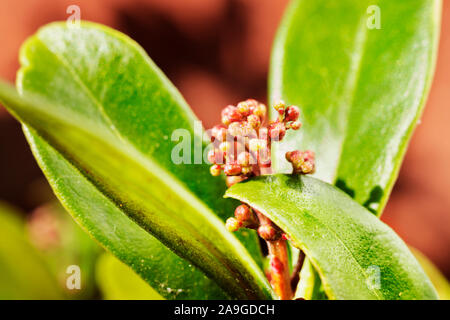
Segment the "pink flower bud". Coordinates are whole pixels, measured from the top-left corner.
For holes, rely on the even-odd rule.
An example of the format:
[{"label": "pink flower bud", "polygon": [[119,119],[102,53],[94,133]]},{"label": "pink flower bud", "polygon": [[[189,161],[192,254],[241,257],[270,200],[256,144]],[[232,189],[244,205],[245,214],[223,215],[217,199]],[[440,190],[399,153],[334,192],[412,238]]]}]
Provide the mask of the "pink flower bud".
[{"label": "pink flower bud", "polygon": [[243,175],[248,175],[252,173],[253,171],[253,170],[252,166],[244,166],[241,171]]},{"label": "pink flower bud", "polygon": [[241,226],[240,222],[236,219],[232,217],[230,218],[228,218],[225,225],[228,231],[233,232],[237,231]]},{"label": "pink flower bud", "polygon": [[226,179],[226,185],[227,187],[231,187],[231,186],[244,180],[248,178],[244,176],[227,176]]},{"label": "pink flower bud", "polygon": [[216,165],[211,166],[210,168],[210,172],[212,176],[219,176],[221,172],[221,166],[216,164]]},{"label": "pink flower bud", "polygon": [[249,116],[247,115],[251,114],[254,109],[258,104],[258,103],[256,100],[252,99],[248,99],[248,100],[240,102],[237,106],[238,111],[244,116]]},{"label": "pink flower bud", "polygon": [[287,160],[292,163],[294,173],[298,173],[307,174],[315,172],[315,157],[314,152],[310,151],[305,151],[303,152],[296,150],[295,151],[287,152],[286,157]]},{"label": "pink flower bud", "polygon": [[215,139],[221,141],[225,141],[226,139],[227,134],[227,130],[225,126],[223,125],[215,125],[211,130],[211,140],[213,143]]},{"label": "pink flower bud", "polygon": [[286,129],[284,123],[280,122],[274,122],[276,123],[272,123],[269,127],[269,136],[272,141],[280,141],[284,138],[286,131]]},{"label": "pink flower bud", "polygon": [[241,166],[237,164],[226,164],[224,167],[224,173],[228,176],[235,176],[241,174]]},{"label": "pink flower bud", "polygon": [[209,162],[213,164],[223,164],[224,162],[224,153],[217,149],[210,149],[207,156]]},{"label": "pink flower bud", "polygon": [[282,113],[280,112],[284,113],[285,109],[285,104],[283,100],[278,101],[274,106],[273,106],[276,111],[280,114]]},{"label": "pink flower bud", "polygon": [[290,106],[286,108],[285,115],[285,121],[295,121],[299,118],[300,112],[299,108],[296,106]]},{"label": "pink flower bud", "polygon": [[266,106],[264,104],[260,103],[254,108],[253,113],[253,114],[259,117],[261,121],[264,121],[267,111]]},{"label": "pink flower bud", "polygon": [[247,117],[247,121],[252,128],[254,129],[258,129],[260,126],[261,125],[261,121],[260,117],[254,114],[252,114]]},{"label": "pink flower bud", "polygon": [[255,214],[254,213],[251,208],[244,204],[242,204],[235,209],[235,215],[236,219],[240,222],[242,226],[249,228],[256,228],[258,224],[258,221]]},{"label": "pink flower bud", "polygon": [[300,129],[302,125],[300,121],[294,121],[289,124],[289,128],[294,130],[298,130]]},{"label": "pink flower bud", "polygon": [[[238,121],[241,121],[243,118],[242,114],[240,113],[236,107],[230,105],[223,109],[222,112],[221,117],[222,115],[222,120],[226,119],[226,122],[230,123]],[[224,124],[228,125],[225,123],[224,123]]]},{"label": "pink flower bud", "polygon": [[272,225],[268,224],[263,224],[265,225],[261,225],[258,229],[258,233],[260,237],[267,241],[274,241],[279,240],[281,236],[279,231],[275,229]]}]

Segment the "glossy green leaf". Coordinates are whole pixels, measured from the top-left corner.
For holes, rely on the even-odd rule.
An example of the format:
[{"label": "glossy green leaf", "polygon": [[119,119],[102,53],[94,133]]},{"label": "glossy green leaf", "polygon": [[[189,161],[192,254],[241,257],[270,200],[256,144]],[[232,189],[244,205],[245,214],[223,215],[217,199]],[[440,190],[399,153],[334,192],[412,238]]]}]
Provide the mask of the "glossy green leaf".
[{"label": "glossy green leaf", "polygon": [[[396,178],[411,135],[421,114],[431,83],[437,50],[441,4],[441,0],[417,0],[403,1],[381,0],[341,0],[337,1],[319,0],[293,0],[282,22],[275,41],[270,67],[269,94],[271,103],[282,98],[286,103],[299,105],[302,112],[301,119],[304,125],[300,132],[289,132],[283,142],[274,146],[274,166],[278,172],[289,173],[290,168],[283,155],[287,150],[308,149],[316,151],[317,177],[327,182],[334,183],[374,213],[381,214]],[[377,29],[377,17],[381,28]]]},{"label": "glossy green leaf", "polygon": [[[58,152],[36,135],[32,135],[29,130],[25,128],[25,133],[39,164],[43,170],[52,187],[62,203],[73,217],[89,234],[117,257],[127,264],[161,295],[168,299],[227,299],[227,295],[211,280],[187,261],[178,256],[130,219],[109,199],[104,195]],[[106,298],[119,298],[116,294],[112,293]]]},{"label": "glossy green leaf", "polygon": [[260,177],[234,185],[226,193],[226,197],[231,197],[247,203],[267,216],[292,238],[292,244],[304,252],[320,275],[325,292],[332,299],[436,299],[437,295],[434,288],[417,261],[403,242],[389,227],[343,192],[331,185],[311,177],[295,175],[275,175]]},{"label": "glossy green leaf", "polygon": [[[201,132],[202,127],[189,107],[177,90],[151,60],[140,46],[124,34],[97,24],[82,22],[81,27],[68,28],[66,23],[54,23],[42,28],[22,46],[20,56],[21,68],[17,76],[18,91],[37,93],[61,108],[88,117],[101,130],[107,131],[126,141],[143,154],[150,157],[160,166],[175,177],[188,190],[201,199],[223,220],[230,216],[236,206],[234,202],[226,201],[222,198],[225,188],[224,180],[212,177],[209,173],[209,165],[203,161],[197,164],[203,154],[195,151],[202,147]],[[172,134],[176,131],[190,135],[191,155],[192,164],[175,164],[171,157],[173,148],[178,142],[178,137]],[[263,264],[256,233],[252,232],[238,233],[239,238],[250,252],[258,264]]]},{"label": "glossy green leaf", "polygon": [[104,253],[99,259],[97,263],[96,272],[97,283],[98,283],[104,299],[111,300],[162,300],[163,298],[126,265],[112,255]]},{"label": "glossy green leaf", "polygon": [[29,242],[27,238],[23,221],[15,210],[4,204],[0,203],[0,300],[31,299],[63,299],[64,295],[60,288],[55,275],[50,272],[50,268],[46,263],[44,258]]},{"label": "glossy green leaf", "polygon": [[89,115],[86,115],[45,102],[36,95],[26,94],[22,97],[18,96],[13,89],[0,82],[0,98],[11,113],[49,143],[67,159],[100,191],[129,217],[144,229],[152,234],[180,256],[190,261],[218,283],[218,285],[233,297],[244,299],[273,298],[273,292],[259,267],[238,240],[226,230],[222,221],[175,177],[158,164],[155,159],[142,153],[126,140],[118,138],[116,134],[107,130]]},{"label": "glossy green leaf", "polygon": [[[73,112],[75,116],[88,117],[95,127],[94,134],[102,131],[111,136],[111,141],[117,140],[131,147],[158,166],[157,171],[169,173],[183,189],[199,197],[224,220],[232,211],[233,203],[227,202],[220,198],[224,190],[224,183],[209,176],[207,164],[175,165],[171,158],[171,150],[177,142],[170,138],[175,129],[185,129],[192,137],[191,144],[196,144],[201,133],[194,131],[195,117],[180,95],[138,45],[125,36],[108,28],[84,22],[81,28],[67,28],[65,24],[53,24],[42,29],[23,46],[21,54],[22,68],[18,75],[18,86],[24,92],[32,92],[42,94],[60,108],[61,112]],[[261,266],[261,255],[255,233],[245,232],[238,236]],[[182,255],[194,259],[186,250],[181,250]],[[35,147],[36,158],[42,152]],[[167,234],[158,229],[163,239]],[[45,148],[43,141],[39,149]],[[207,273],[213,273],[208,267]],[[63,193],[59,198],[65,198]]]}]

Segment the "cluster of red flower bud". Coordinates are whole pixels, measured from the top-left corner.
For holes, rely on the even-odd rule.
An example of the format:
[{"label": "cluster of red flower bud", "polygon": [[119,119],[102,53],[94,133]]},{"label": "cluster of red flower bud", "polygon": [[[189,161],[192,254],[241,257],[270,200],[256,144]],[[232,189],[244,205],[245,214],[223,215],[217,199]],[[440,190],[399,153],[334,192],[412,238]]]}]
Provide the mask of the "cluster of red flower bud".
[{"label": "cluster of red flower bud", "polygon": [[[260,175],[265,168],[270,170],[271,162],[270,157],[271,141],[282,141],[288,129],[298,130],[301,126],[299,119],[300,112],[298,106],[287,106],[281,101],[274,106],[278,114],[277,119],[266,126],[267,110],[265,105],[252,99],[241,102],[235,106],[228,106],[221,112],[222,122],[211,129],[211,140],[214,147],[208,152],[208,160],[213,164],[210,169],[212,176],[218,176],[223,171],[227,178],[226,182],[228,187],[252,176]],[[257,230],[260,237],[267,241],[287,240],[286,234],[265,216],[246,205],[242,204],[236,208],[234,215],[226,221],[226,226],[229,231],[235,231],[243,227]],[[314,153],[310,151],[297,151],[286,152],[286,159],[293,165],[293,174],[306,174],[314,172],[315,168],[314,161]]]},{"label": "cluster of red flower bud", "polygon": [[[299,130],[302,124],[298,121],[300,113],[298,106],[287,106],[281,101],[274,106],[278,114],[277,120],[269,123],[266,127],[267,110],[265,105],[253,99],[249,99],[239,103],[235,106],[230,105],[223,109],[221,114],[222,122],[211,129],[211,138],[214,148],[209,151],[208,160],[213,164],[210,169],[212,176],[218,176],[223,171],[227,178],[228,187],[253,175],[260,175],[262,170],[271,166],[270,149],[272,141],[281,141],[285,136],[287,129]],[[314,154],[309,151],[304,152],[293,151],[290,156],[286,155],[287,159],[293,164],[294,173],[310,173],[314,171]]]}]

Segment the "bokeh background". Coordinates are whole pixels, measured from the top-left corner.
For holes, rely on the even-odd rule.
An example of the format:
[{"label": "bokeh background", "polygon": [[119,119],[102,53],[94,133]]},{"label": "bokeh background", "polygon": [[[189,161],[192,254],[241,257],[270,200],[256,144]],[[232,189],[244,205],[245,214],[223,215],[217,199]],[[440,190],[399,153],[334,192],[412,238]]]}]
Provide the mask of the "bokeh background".
[{"label": "bokeh background", "polygon": [[[0,0],[0,77],[14,82],[16,72],[19,66],[17,57],[20,44],[41,26],[49,22],[67,19],[66,7],[75,4],[81,8],[81,18],[105,24],[124,32],[141,44],[157,64],[179,89],[207,128],[219,121],[220,109],[226,105],[250,97],[266,101],[267,75],[271,46],[276,29],[288,0],[71,0]],[[405,241],[424,252],[444,273],[449,278],[450,272],[450,0],[444,0],[443,18],[439,54],[434,82],[422,120],[415,133],[393,192],[382,219],[395,229]],[[54,199],[51,191],[31,154],[19,124],[0,106],[0,199],[20,208],[25,212],[32,212]]]}]

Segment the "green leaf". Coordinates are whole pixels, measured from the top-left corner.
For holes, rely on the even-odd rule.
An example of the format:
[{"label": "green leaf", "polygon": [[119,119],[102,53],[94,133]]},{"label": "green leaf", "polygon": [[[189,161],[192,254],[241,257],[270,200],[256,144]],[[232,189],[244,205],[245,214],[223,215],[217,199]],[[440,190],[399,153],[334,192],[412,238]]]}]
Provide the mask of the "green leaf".
[{"label": "green leaf", "polygon": [[327,297],[323,289],[319,274],[317,272],[314,267],[311,263],[306,257],[300,272],[300,280],[297,287],[295,294],[294,299],[315,300],[327,300]]},{"label": "green leaf", "polygon": [[231,197],[247,203],[267,216],[292,238],[293,245],[302,250],[306,255],[320,275],[324,289],[330,299],[437,299],[436,292],[417,261],[403,242],[389,227],[343,192],[331,185],[311,177],[302,176],[275,175],[260,177],[234,185],[226,193],[226,197]]},{"label": "green leaf", "polygon": [[425,272],[428,276],[436,289],[438,295],[441,300],[450,300],[450,283],[437,267],[422,253],[418,250],[410,246],[411,253],[412,252],[421,265]]},{"label": "green leaf", "polygon": [[96,273],[97,281],[105,299],[112,300],[162,300],[163,298],[126,265],[112,255],[105,253],[99,259],[97,263]]},{"label": "green leaf", "polygon": [[100,126],[92,117],[46,103],[35,95],[28,94],[20,97],[7,85],[0,83],[0,98],[11,113],[49,143],[67,159],[94,185],[123,212],[144,229],[152,234],[182,257],[190,261],[218,283],[217,284],[233,297],[247,299],[270,298],[274,295],[261,270],[239,241],[226,230],[222,221],[177,179],[161,167],[153,158],[138,151],[126,139],[118,139],[116,135]]},{"label": "green leaf", "polygon": [[[220,198],[224,190],[223,181],[210,177],[207,164],[191,165],[175,165],[171,158],[171,151],[176,143],[170,138],[174,129],[186,129],[192,138],[191,144],[198,144],[198,136],[202,134],[194,131],[194,116],[180,95],[138,45],[122,34],[107,28],[89,23],[83,23],[81,28],[68,28],[63,24],[53,24],[42,29],[23,46],[21,54],[22,68],[18,75],[18,85],[21,91],[42,94],[56,106],[62,119],[73,117],[92,123],[92,136],[104,135],[110,144],[120,145],[121,152],[130,148],[136,155],[122,154],[133,159],[141,158],[150,165],[151,177],[141,175],[139,167],[130,162],[127,180],[131,189],[143,187],[148,190],[123,190],[123,182],[116,181],[116,191],[110,190],[111,172],[117,175],[126,174],[117,156],[113,156],[113,166],[108,169],[104,168],[91,145],[91,156],[103,172],[98,176],[95,168],[77,163],[76,167],[120,209],[180,255],[200,265],[207,274],[215,278],[224,288],[224,282],[228,282],[227,288],[234,287],[232,295],[250,298],[271,296],[271,291],[261,271],[256,269],[253,261],[245,251],[225,230],[220,222],[213,218],[212,223],[221,229],[216,241],[212,246],[201,235],[209,227],[200,219],[193,224],[189,207],[198,212],[207,211],[209,216],[212,208],[223,220],[232,212],[233,203],[227,202]],[[254,233],[245,232],[239,236],[261,266],[261,253]],[[224,259],[213,249],[219,244],[229,259]],[[63,144],[71,144],[71,152],[78,153],[67,136]],[[238,269],[230,272],[229,258]],[[142,201],[147,210],[141,210],[136,203]],[[72,156],[62,152],[70,162],[75,163]],[[187,250],[193,244],[202,250]],[[229,242],[233,249],[229,250],[222,242]],[[247,265],[243,268],[237,266],[236,260]],[[205,201],[209,208],[199,201],[198,197]],[[84,150],[91,141],[85,140]],[[209,237],[214,233],[213,229],[207,232]],[[174,232],[172,228],[178,229],[181,233]],[[134,195],[141,199],[130,199]],[[59,146],[59,152],[66,147]],[[220,266],[215,271],[213,265]],[[229,275],[221,274],[220,269]],[[40,150],[36,151],[38,159]],[[246,283],[240,286],[239,281]]]},{"label": "green leaf", "polygon": [[168,299],[227,299],[227,295],[211,280],[187,261],[176,255],[159,241],[131,220],[109,199],[104,195],[59,153],[36,135],[32,135],[29,130],[25,128],[25,133],[39,164],[60,200],[67,210],[80,225],[94,238],[108,250],[121,260],[128,265],[162,296]]},{"label": "green leaf", "polygon": [[[17,84],[19,91],[36,93],[43,96],[50,102],[64,110],[87,116],[101,130],[107,131],[130,144],[137,150],[151,158],[166,171],[176,177],[183,186],[204,202],[223,220],[231,215],[237,203],[223,200],[222,196],[226,189],[224,181],[209,175],[209,165],[205,163],[194,164],[200,154],[196,151],[202,146],[201,122],[195,127],[197,119],[178,91],[157,67],[140,46],[125,35],[104,26],[83,21],[80,28],[68,28],[66,23],[54,23],[42,28],[22,46],[20,56],[21,68],[17,76]],[[190,135],[191,155],[192,164],[175,164],[171,157],[174,146],[178,143],[176,136],[172,136],[175,130],[181,130]],[[258,264],[262,266],[262,258],[257,237],[253,231],[237,234]]]},{"label": "green leaf", "polygon": [[[294,0],[287,11],[275,40],[270,67],[269,94],[271,103],[282,98],[286,103],[300,105],[304,127],[298,132],[290,132],[282,143],[274,146],[273,164],[277,172],[287,173],[291,170],[283,155],[287,150],[310,149],[316,152],[317,178],[335,184],[374,213],[381,214],[396,178],[411,135],[422,112],[432,79],[437,51],[441,6],[441,0],[417,0],[403,1],[381,0],[344,0],[336,1],[318,0],[314,1]],[[372,27],[378,11],[380,15],[381,30]]]},{"label": "green leaf", "polygon": [[0,300],[31,299],[63,299],[64,295],[58,284],[56,277],[50,270],[43,257],[29,242],[26,236],[24,223],[17,212],[5,204],[0,203]]}]

